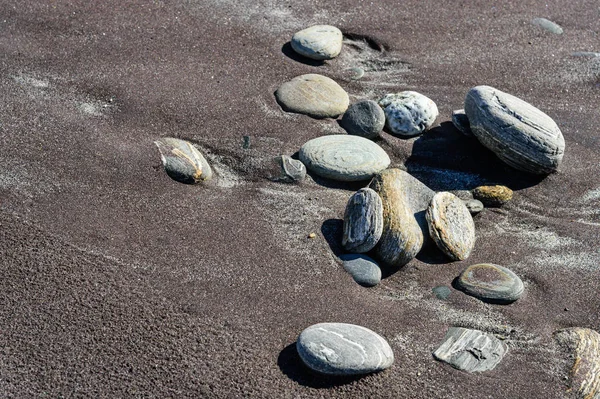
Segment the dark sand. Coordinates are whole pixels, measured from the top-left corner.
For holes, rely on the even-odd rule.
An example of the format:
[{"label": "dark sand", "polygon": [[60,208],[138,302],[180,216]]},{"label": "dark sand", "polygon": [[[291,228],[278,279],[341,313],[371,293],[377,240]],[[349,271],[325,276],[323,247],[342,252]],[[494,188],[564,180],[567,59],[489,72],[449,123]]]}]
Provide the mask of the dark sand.
[{"label": "dark sand", "polygon": [[[567,356],[557,349],[551,336],[554,329],[573,326],[600,329],[600,253],[597,245],[600,232],[600,132],[600,58],[573,57],[575,51],[600,51],[600,9],[597,1],[352,1],[300,2],[267,0],[75,1],[3,0],[0,9],[0,397],[80,397],[437,398],[566,398]],[[403,141],[386,134],[380,142],[396,166],[402,166],[436,190],[467,189],[482,183],[505,183],[515,190],[515,199],[500,210],[486,210],[476,218],[477,242],[470,260],[450,264],[435,254],[423,255],[370,290],[357,285],[338,262],[341,220],[347,198],[359,187],[312,180],[299,187],[269,181],[271,157],[294,153],[308,139],[341,130],[336,121],[283,113],[272,95],[280,83],[304,73],[320,73],[335,79],[348,91],[353,101],[399,90],[416,90],[435,100],[441,112],[436,127],[421,137]],[[539,181],[505,167],[480,145],[463,137],[449,124],[451,111],[461,107],[468,88],[485,83],[525,99],[552,116],[565,134],[566,154],[559,172]],[[384,372],[353,381],[317,377],[301,365],[293,345],[303,328],[321,321],[358,323],[386,336],[396,355],[395,366]],[[434,361],[431,354],[451,326],[465,326],[505,335],[510,352],[494,371],[470,375]],[[430,289],[451,283],[464,267],[475,262],[495,262],[513,269],[526,283],[524,298],[509,306],[488,305],[454,290],[447,301],[438,300]],[[186,186],[165,175],[154,140],[165,135],[188,139],[204,150],[220,177],[206,186]],[[299,62],[285,45],[295,31],[315,23],[335,24],[351,37],[339,58],[319,65]],[[566,33],[556,36],[530,24],[534,17],[545,17],[561,25]],[[365,77],[355,83],[344,79],[344,68],[365,67]],[[244,136],[250,136],[250,148],[244,149]]]}]

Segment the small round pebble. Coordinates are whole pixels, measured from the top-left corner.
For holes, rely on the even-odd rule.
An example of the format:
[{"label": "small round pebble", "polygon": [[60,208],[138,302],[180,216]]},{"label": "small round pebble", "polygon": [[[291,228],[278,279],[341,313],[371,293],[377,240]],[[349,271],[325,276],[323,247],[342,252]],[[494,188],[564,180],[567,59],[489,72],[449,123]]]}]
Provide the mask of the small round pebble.
[{"label": "small round pebble", "polygon": [[336,117],[342,114],[347,110],[349,103],[349,97],[345,90],[337,83],[333,80],[327,77],[317,74],[304,74],[296,77],[289,81],[282,84],[275,93],[276,99],[285,111],[303,114],[316,118]]},{"label": "small round pebble", "polygon": [[363,100],[351,105],[344,114],[341,121],[341,126],[350,134],[360,136],[371,139],[377,138],[385,125],[385,114],[381,107],[375,102],[371,100]]},{"label": "small round pebble", "polygon": [[467,208],[471,214],[472,215],[474,215],[479,213],[484,210],[484,206],[482,202],[478,200],[474,199],[470,199],[468,200],[463,200],[464,203]]},{"label": "small round pebble", "polygon": [[379,100],[378,104],[384,109],[386,120],[386,125],[391,133],[400,136],[409,137],[419,135],[432,126],[438,115],[438,110],[436,104],[429,98],[419,93],[412,91],[403,91],[405,92],[387,94]]},{"label": "small round pebble", "polygon": [[360,181],[370,179],[377,173],[387,168],[391,162],[389,157],[383,149],[371,141],[363,137],[348,135],[328,135],[313,139],[304,144],[299,151],[299,158],[309,170],[322,177],[340,181]]},{"label": "small round pebble", "polygon": [[498,185],[492,186],[480,186],[474,189],[472,192],[474,198],[482,202],[484,206],[493,207],[500,207],[513,198],[513,191],[506,186]]},{"label": "small round pebble", "polygon": [[350,80],[360,80],[365,74],[365,72],[363,68],[359,67],[351,67],[353,68],[348,68],[343,71],[346,78]]},{"label": "small round pebble", "polygon": [[524,286],[522,280],[512,271],[504,267],[494,264],[483,263],[469,266],[461,273],[456,282],[457,288],[472,296],[484,301],[495,303],[504,304],[513,302],[520,298],[524,290]]},{"label": "small round pebble", "polygon": [[344,269],[349,273],[358,284],[367,287],[372,287],[377,285],[381,280],[382,273],[380,268],[376,261],[366,255],[354,254],[345,254],[340,256],[340,258],[343,262]]},{"label": "small round pebble", "polygon": [[338,28],[328,25],[315,25],[295,33],[291,40],[291,45],[294,51],[303,56],[316,60],[325,60],[332,59],[338,56],[342,50],[343,34]]}]

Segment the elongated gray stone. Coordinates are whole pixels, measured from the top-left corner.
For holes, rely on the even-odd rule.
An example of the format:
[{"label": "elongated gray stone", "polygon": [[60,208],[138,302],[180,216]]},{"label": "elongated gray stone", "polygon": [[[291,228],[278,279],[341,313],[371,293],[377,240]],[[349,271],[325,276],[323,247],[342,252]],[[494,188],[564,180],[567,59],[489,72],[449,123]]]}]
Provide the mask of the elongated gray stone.
[{"label": "elongated gray stone", "polygon": [[463,109],[453,111],[452,116],[452,122],[455,128],[466,136],[472,137],[473,135],[472,130],[471,132],[469,121],[464,109]]},{"label": "elongated gray stone", "polygon": [[380,268],[376,261],[366,255],[358,254],[345,254],[340,256],[340,258],[343,262],[344,269],[350,274],[357,283],[363,286],[368,287],[376,286],[381,280],[382,273]]},{"label": "elongated gray stone", "polygon": [[419,93],[412,91],[403,91],[405,92],[387,94],[379,100],[378,104],[383,108],[386,118],[386,125],[391,133],[400,136],[409,137],[421,134],[432,126],[438,115],[438,110],[436,104],[429,98]]},{"label": "elongated gray stone", "polygon": [[569,349],[569,354],[572,360],[572,365],[569,378],[569,391],[575,393],[574,397],[584,399],[600,399],[600,334],[594,330],[579,327],[560,330],[554,333],[555,338]]},{"label": "elongated gray stone", "polygon": [[545,30],[552,33],[557,34],[559,35],[563,33],[563,30],[561,26],[545,18],[534,18],[532,21],[533,24],[540,27]]},{"label": "elongated gray stone", "polygon": [[457,369],[469,372],[481,372],[494,369],[499,363],[508,351],[506,344],[492,335],[476,330],[458,327],[451,327],[446,334],[443,342],[433,354],[436,359],[444,362]]},{"label": "elongated gray stone", "polygon": [[429,236],[425,212],[435,193],[421,182],[406,172],[399,169],[388,169],[376,175],[369,185],[381,197],[383,208],[383,234],[374,250],[377,258],[384,263],[390,266],[397,267],[403,266],[416,256]]},{"label": "elongated gray stone", "polygon": [[357,325],[341,323],[321,323],[309,327],[300,334],[296,344],[297,350],[303,362],[310,368],[320,373],[332,375],[357,375],[366,374],[383,370],[391,366],[394,361],[394,356],[391,348],[385,339],[371,330]]},{"label": "elongated gray stone", "polygon": [[286,155],[282,155],[280,159],[282,172],[288,179],[294,182],[299,182],[305,179],[306,173],[306,167],[301,161],[293,159]]},{"label": "elongated gray stone", "polygon": [[344,248],[350,252],[361,253],[367,252],[374,248],[382,235],[383,227],[383,207],[381,199],[375,191],[369,188],[362,188],[349,198],[345,211],[343,229],[343,235],[342,244]]},{"label": "elongated gray stone", "polygon": [[524,285],[521,279],[513,272],[507,268],[497,265],[484,263],[472,265],[464,269],[456,281],[457,288],[468,294],[486,302],[505,304],[513,302],[520,298],[524,290]]},{"label": "elongated gray stone", "polygon": [[385,114],[379,105],[375,102],[371,100],[363,100],[351,105],[344,114],[341,121],[341,126],[350,134],[372,139],[378,137],[385,124]]},{"label": "elongated gray stone", "polygon": [[277,100],[285,111],[293,112],[308,115],[315,118],[319,118],[336,117],[345,112],[349,104],[349,99],[348,95],[343,88],[330,78],[316,74],[302,75],[282,84],[275,93]]},{"label": "elongated gray stone", "polygon": [[565,147],[563,135],[554,121],[547,115],[535,107],[516,97],[489,86],[478,86],[471,89],[466,96],[465,105],[465,111],[470,123],[471,130],[480,142],[492,151],[503,161],[516,169],[536,174],[546,174],[556,171],[562,160]]},{"label": "elongated gray stone", "polygon": [[299,54],[312,59],[319,60],[326,60],[334,58],[338,56],[342,49],[343,34],[338,28],[328,25],[315,25],[295,33],[292,38],[291,43],[292,48]]},{"label": "elongated gray stone", "polygon": [[390,163],[390,158],[383,149],[373,142],[363,137],[347,135],[330,135],[316,138],[309,141],[302,146],[299,152],[299,158],[309,170],[322,177],[342,181],[356,181],[367,180],[377,173],[387,168]]},{"label": "elongated gray stone", "polygon": [[159,150],[165,171],[173,179],[180,182],[188,184],[194,184],[211,179],[213,175],[212,171],[208,163],[202,154],[189,142],[180,139],[166,137],[168,138],[162,138],[154,142]]},{"label": "elongated gray stone", "polygon": [[448,192],[438,192],[432,199],[426,213],[426,218],[428,223],[430,236],[440,250],[450,258],[454,260],[464,260],[469,256],[474,246],[475,240],[475,226],[470,213],[463,201],[454,195]]}]

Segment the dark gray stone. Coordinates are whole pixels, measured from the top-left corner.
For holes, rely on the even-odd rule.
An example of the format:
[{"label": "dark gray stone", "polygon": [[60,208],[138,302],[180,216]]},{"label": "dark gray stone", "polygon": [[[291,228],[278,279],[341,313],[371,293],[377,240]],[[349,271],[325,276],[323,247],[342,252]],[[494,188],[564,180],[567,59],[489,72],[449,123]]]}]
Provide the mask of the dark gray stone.
[{"label": "dark gray stone", "polygon": [[327,25],[315,25],[295,33],[292,38],[290,43],[292,48],[299,54],[312,59],[319,60],[326,60],[334,58],[338,56],[342,49],[343,35],[339,29],[333,26]]},{"label": "dark gray stone", "polygon": [[343,230],[343,235],[342,244],[347,251],[358,253],[364,253],[373,249],[381,237],[383,229],[383,207],[381,199],[375,191],[369,188],[363,188],[350,197],[345,210]]},{"label": "dark gray stone", "polygon": [[471,214],[472,215],[474,215],[479,213],[484,210],[484,205],[481,201],[474,199],[471,199],[467,200],[463,200],[464,203],[467,208]]},{"label": "dark gray stone", "polygon": [[454,195],[448,192],[438,192],[432,199],[426,213],[426,218],[428,223],[430,236],[436,244],[439,249],[450,258],[454,260],[464,260],[470,255],[475,243],[475,226],[471,215],[463,201]]},{"label": "dark gray stone", "polygon": [[382,273],[378,264],[371,258],[365,255],[359,254],[345,254],[340,256],[340,258],[343,262],[344,269],[349,273],[358,284],[368,287],[376,286],[381,280]]},{"label": "dark gray stone", "polygon": [[456,129],[458,130],[466,136],[472,137],[473,135],[472,130],[471,132],[469,121],[467,116],[465,113],[464,109],[462,109],[453,111],[452,116],[452,122]]},{"label": "dark gray stone", "polygon": [[370,179],[375,174],[387,168],[390,163],[390,159],[384,150],[373,142],[363,137],[348,135],[330,135],[316,138],[309,141],[302,146],[299,152],[299,158],[309,170],[322,177],[342,181],[358,181]]},{"label": "dark gray stone", "polygon": [[494,369],[508,351],[506,344],[492,335],[478,330],[456,327],[451,327],[446,334],[443,342],[433,355],[437,360],[442,361],[457,369],[469,372],[481,372]]},{"label": "dark gray stone", "polygon": [[342,127],[350,134],[360,136],[371,139],[377,138],[385,125],[385,114],[380,106],[376,102],[369,100],[365,100],[352,104],[343,115],[341,122]]},{"label": "dark gray stone", "polygon": [[154,142],[159,150],[165,171],[173,179],[180,182],[188,184],[194,184],[211,179],[213,175],[212,170],[203,155],[190,143],[182,139],[168,138],[162,138]]},{"label": "dark gray stone", "polygon": [[286,178],[294,182],[300,182],[305,179],[306,173],[306,168],[302,162],[298,160],[293,159],[285,154],[280,157],[281,169]]},{"label": "dark gray stone", "polygon": [[473,88],[468,92],[465,102],[465,111],[470,123],[471,130],[477,139],[507,164],[519,170],[535,174],[546,174],[556,171],[562,160],[564,154],[565,144],[562,133],[554,121],[547,115],[535,107],[516,97],[489,86],[478,86]]},{"label": "dark gray stone", "polygon": [[437,286],[432,289],[432,291],[437,298],[441,300],[447,300],[451,294],[451,290],[449,287],[443,286]]},{"label": "dark gray stone", "polygon": [[561,26],[545,18],[534,18],[532,21],[533,24],[540,27],[545,30],[552,33],[557,34],[559,35],[563,33],[563,30]]},{"label": "dark gray stone", "polygon": [[505,304],[513,302],[520,298],[524,290],[524,285],[521,279],[512,271],[504,267],[498,265],[485,263],[468,266],[459,276],[456,281],[456,287],[466,293],[483,301],[492,303]]},{"label": "dark gray stone", "polygon": [[366,374],[383,370],[391,366],[394,361],[394,356],[391,348],[385,339],[376,333],[362,326],[342,323],[320,323],[307,328],[300,335],[297,341],[296,346],[301,359],[309,368],[320,373],[332,375],[357,375]]}]

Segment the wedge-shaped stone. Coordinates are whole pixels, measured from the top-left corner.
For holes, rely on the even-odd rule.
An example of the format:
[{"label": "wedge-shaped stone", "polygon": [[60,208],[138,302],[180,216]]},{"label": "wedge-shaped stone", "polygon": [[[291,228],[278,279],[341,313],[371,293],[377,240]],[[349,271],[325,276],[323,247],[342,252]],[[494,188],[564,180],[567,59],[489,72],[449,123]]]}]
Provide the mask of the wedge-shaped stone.
[{"label": "wedge-shaped stone", "polygon": [[454,195],[448,192],[438,192],[433,198],[426,212],[426,218],[428,223],[429,231],[431,237],[439,249],[450,258],[454,260],[464,260],[470,255],[475,243],[475,226],[471,214],[463,201]]},{"label": "wedge-shaped stone", "polygon": [[180,139],[167,137],[159,139],[155,143],[160,151],[161,157],[166,173],[173,179],[180,182],[188,184],[195,184],[212,178],[213,173],[208,163],[202,154],[189,142]]},{"label": "wedge-shaped stone", "polygon": [[564,138],[556,123],[547,115],[530,104],[516,97],[489,86],[478,86],[471,89],[467,94],[465,102],[465,110],[472,132],[483,145],[491,150],[503,161],[516,169],[535,174],[546,174],[556,171],[562,160],[565,148]]},{"label": "wedge-shaped stone", "polygon": [[334,58],[338,56],[342,49],[343,35],[339,29],[333,26],[327,25],[315,25],[295,33],[292,38],[291,45],[295,52],[309,58],[317,60],[326,60]]},{"label": "wedge-shaped stone", "polygon": [[282,84],[277,90],[275,95],[279,103],[285,111],[303,114],[316,118],[336,117],[346,111],[349,105],[349,97],[345,90],[330,78],[316,74],[307,74],[296,77],[290,81]]},{"label": "wedge-shaped stone", "polygon": [[391,366],[394,361],[394,356],[391,348],[385,339],[371,330],[357,325],[341,323],[320,323],[307,328],[300,335],[297,341],[296,346],[301,359],[309,368],[321,373],[333,375],[355,375],[366,374],[383,370]]},{"label": "wedge-shaped stone", "polygon": [[481,372],[494,369],[508,351],[506,344],[492,335],[476,330],[458,327],[451,327],[446,334],[443,342],[433,354],[436,359],[446,363],[457,369],[469,372]]},{"label": "wedge-shaped stone", "polygon": [[381,199],[375,191],[369,188],[362,188],[349,198],[346,208],[344,218],[342,246],[350,252],[361,253],[367,252],[374,248],[381,236],[383,229],[383,207]]},{"label": "wedge-shaped stone", "polygon": [[407,263],[415,257],[421,249],[425,241],[429,236],[425,212],[435,193],[422,183],[406,172],[399,169],[388,169],[376,175],[369,185],[381,197],[383,208],[383,232],[378,244],[374,249],[376,256],[384,263],[390,266],[399,267]]},{"label": "wedge-shaped stone", "polygon": [[567,347],[574,356],[574,361],[571,369],[570,384],[570,391],[574,391],[577,398],[586,399],[600,399],[600,334],[593,330],[585,328],[569,328],[555,332],[555,336],[559,342],[567,346]]}]

